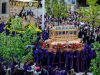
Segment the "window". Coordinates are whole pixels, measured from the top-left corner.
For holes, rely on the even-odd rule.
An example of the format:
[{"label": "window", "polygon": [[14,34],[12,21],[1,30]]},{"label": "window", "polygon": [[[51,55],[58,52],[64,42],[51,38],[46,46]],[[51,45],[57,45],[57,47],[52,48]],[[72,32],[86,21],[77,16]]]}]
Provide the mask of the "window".
[{"label": "window", "polygon": [[74,35],[76,35],[76,31],[74,31]]},{"label": "window", "polygon": [[65,30],[65,27],[62,27],[62,30]]},{"label": "window", "polygon": [[61,32],[64,34],[62,35],[65,35],[65,31]]},{"label": "window", "polygon": [[3,2],[2,5],[2,14],[6,14],[6,2]]},{"label": "window", "polygon": [[59,35],[62,35],[61,31],[60,33],[59,31]]},{"label": "window", "polygon": [[75,4],[76,1],[74,0],[72,0],[72,4]]},{"label": "window", "polygon": [[67,31],[68,27],[66,27],[66,29]]},{"label": "window", "polygon": [[61,27],[56,27],[56,30],[61,30]]},{"label": "window", "polygon": [[59,34],[59,32],[56,32],[56,36],[60,35]]},{"label": "window", "polygon": [[61,30],[61,27],[58,27],[59,30]]},{"label": "window", "polygon": [[73,34],[73,32],[70,32],[70,34]]},{"label": "window", "polygon": [[68,31],[66,31],[66,34],[68,34]]}]

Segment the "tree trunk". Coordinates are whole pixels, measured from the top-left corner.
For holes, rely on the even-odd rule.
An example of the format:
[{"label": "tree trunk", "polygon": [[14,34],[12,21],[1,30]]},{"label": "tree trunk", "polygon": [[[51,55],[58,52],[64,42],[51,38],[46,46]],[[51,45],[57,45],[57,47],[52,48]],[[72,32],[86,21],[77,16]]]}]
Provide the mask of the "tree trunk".
[{"label": "tree trunk", "polygon": [[59,21],[59,17],[58,19],[58,27],[60,23]]},{"label": "tree trunk", "polygon": [[95,21],[93,19],[92,26],[93,32],[94,34],[94,29]]}]

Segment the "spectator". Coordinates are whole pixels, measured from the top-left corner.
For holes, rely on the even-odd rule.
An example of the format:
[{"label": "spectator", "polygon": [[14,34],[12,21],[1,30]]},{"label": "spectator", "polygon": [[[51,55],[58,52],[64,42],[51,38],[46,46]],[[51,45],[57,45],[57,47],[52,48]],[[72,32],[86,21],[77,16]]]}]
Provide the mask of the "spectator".
[{"label": "spectator", "polygon": [[18,70],[19,66],[17,65],[16,64],[14,71],[12,75],[19,75],[18,72]]},{"label": "spectator", "polygon": [[76,72],[75,74],[74,69],[71,69],[71,74],[69,75],[76,75]]}]

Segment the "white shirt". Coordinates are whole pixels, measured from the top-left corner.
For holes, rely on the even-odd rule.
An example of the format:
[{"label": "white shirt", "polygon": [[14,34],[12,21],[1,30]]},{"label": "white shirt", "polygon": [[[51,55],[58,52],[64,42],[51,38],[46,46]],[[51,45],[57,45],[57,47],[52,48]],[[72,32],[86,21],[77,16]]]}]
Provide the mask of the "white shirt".
[{"label": "white shirt", "polygon": [[32,72],[35,72],[35,69],[36,65],[33,65],[31,66]]},{"label": "white shirt", "polygon": [[38,75],[41,74],[41,71],[37,72],[36,70],[34,73],[34,75]]}]

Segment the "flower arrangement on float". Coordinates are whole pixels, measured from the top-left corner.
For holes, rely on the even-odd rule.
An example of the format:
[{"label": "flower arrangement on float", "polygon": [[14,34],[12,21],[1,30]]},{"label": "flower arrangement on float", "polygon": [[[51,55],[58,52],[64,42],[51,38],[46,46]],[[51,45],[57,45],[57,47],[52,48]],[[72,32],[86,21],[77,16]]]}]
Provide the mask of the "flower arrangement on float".
[{"label": "flower arrangement on float", "polygon": [[53,45],[53,48],[56,49],[60,49],[61,50],[65,48],[66,49],[70,49],[75,50],[79,48],[82,48],[82,44],[78,43],[68,44],[62,44],[58,43],[57,45]]},{"label": "flower arrangement on float", "polygon": [[57,45],[57,49],[63,49],[64,47],[62,44],[58,43]]},{"label": "flower arrangement on float", "polygon": [[72,43],[74,44],[71,44],[70,48],[74,50],[75,50],[82,47],[82,45],[77,43]]},{"label": "flower arrangement on float", "polygon": [[40,40],[39,43],[41,47],[41,48],[45,49],[49,47],[48,44],[49,43],[44,42],[46,41]]},{"label": "flower arrangement on float", "polygon": [[66,44],[62,44],[58,43],[58,44],[53,46],[54,49],[58,49],[63,50],[66,46]]}]

